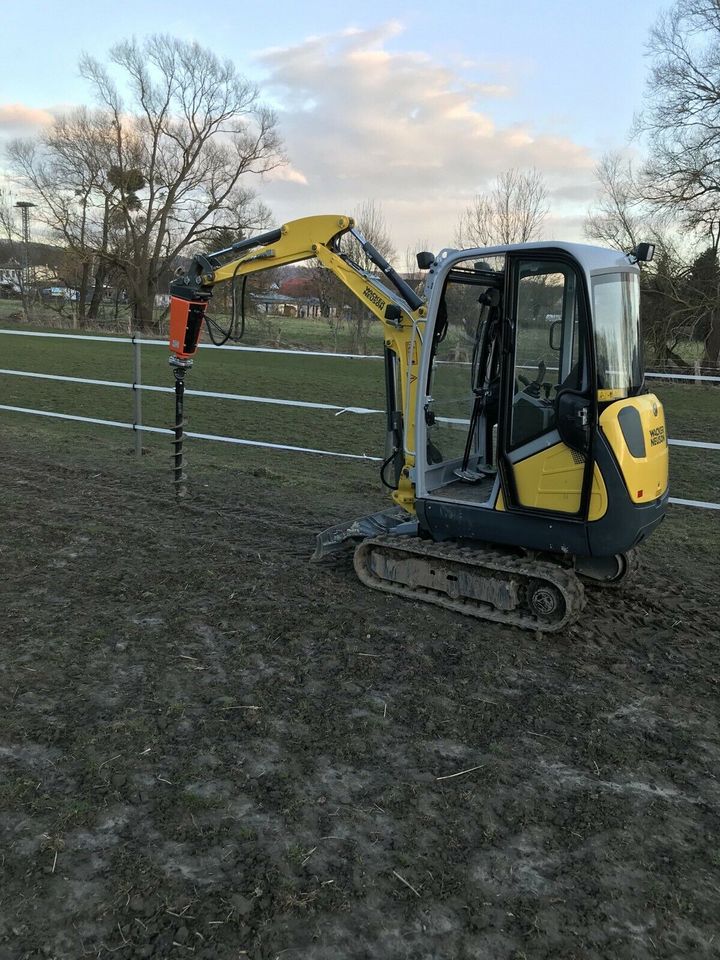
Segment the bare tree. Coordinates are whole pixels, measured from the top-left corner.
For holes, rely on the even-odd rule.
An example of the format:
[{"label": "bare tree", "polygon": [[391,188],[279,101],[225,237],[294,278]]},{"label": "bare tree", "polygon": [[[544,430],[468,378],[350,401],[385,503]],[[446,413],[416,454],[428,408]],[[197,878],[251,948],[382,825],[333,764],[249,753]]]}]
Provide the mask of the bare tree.
[{"label": "bare tree", "polygon": [[647,136],[650,149],[642,184],[644,196],[660,207],[673,209],[688,225],[708,227],[717,247],[720,216],[720,79],[720,4],[715,0],[677,0],[674,6],[659,18],[651,33],[649,47],[652,65],[647,86],[646,108],[636,117],[635,130]]},{"label": "bare tree", "polygon": [[[314,294],[319,300],[321,316],[327,320],[333,333],[335,349],[337,348],[338,336],[343,322],[347,325],[351,336],[351,349],[357,352],[366,352],[368,339],[374,317],[356,298],[348,295],[347,289],[330,270],[313,261],[306,269],[311,279]],[[388,260],[392,262],[396,255],[390,232],[381,204],[374,200],[365,200],[357,206],[352,215],[357,230]],[[341,238],[341,250],[370,274],[378,270],[352,236],[347,234]]]},{"label": "bare tree", "polygon": [[[365,200],[357,205],[352,215],[357,229],[389,262],[397,256],[381,203],[375,200]],[[375,269],[372,263],[361,250],[357,261],[366,269],[371,270]]]},{"label": "bare tree", "polygon": [[101,232],[102,210],[108,205],[103,196],[103,183],[109,160],[112,131],[107,117],[92,113],[82,108],[57,119],[53,126],[37,140],[17,140],[10,143],[8,151],[11,162],[27,187],[32,190],[37,203],[34,213],[35,218],[46,225],[50,239],[66,248],[66,261],[73,264],[72,276],[77,292],[77,321],[83,323],[88,295],[89,281],[98,236]]},{"label": "bare tree", "polygon": [[[17,226],[12,196],[7,190],[0,189],[0,266],[19,267],[19,258],[16,248],[16,244],[20,237]],[[16,275],[11,273],[9,278],[0,287],[0,296],[13,295],[19,292],[22,297],[24,311],[27,303],[26,291],[23,274],[18,270]]]},{"label": "bare tree", "polygon": [[[673,7],[660,17],[652,31],[649,48],[652,64],[647,93],[647,107],[636,119],[636,130],[647,136],[650,157],[643,172],[641,193],[658,209],[670,211],[686,229],[694,230],[701,241],[717,254],[720,243],[720,4],[715,0],[677,0]],[[715,363],[720,362],[720,289],[715,288],[715,308],[705,310],[706,322],[705,360]]]},{"label": "bare tree", "polygon": [[18,235],[11,194],[8,191],[0,189],[0,238],[7,243],[9,249],[13,244]]},{"label": "bare tree", "polygon": [[630,163],[614,152],[602,158],[596,170],[600,191],[596,205],[588,212],[584,227],[586,237],[628,253],[640,241],[652,241],[657,249],[652,263],[644,267],[641,276],[642,291],[642,326],[646,347],[653,358],[685,367],[687,363],[678,351],[679,344],[696,334],[712,314],[709,294],[715,273],[710,267],[707,255],[693,264],[690,249],[678,235],[669,216],[648,203]]},{"label": "bare tree", "polygon": [[[356,352],[366,352],[368,337],[374,317],[355,297],[349,296],[346,287],[327,269],[314,261],[307,269],[311,278],[314,295],[319,299],[321,315],[327,320],[333,333],[335,349],[337,347],[339,331],[343,322],[347,325],[351,336],[351,349]],[[357,230],[390,262],[396,257],[390,233],[381,204],[374,200],[365,200],[356,207],[352,215]],[[351,235],[347,234],[340,241],[341,251],[370,273],[377,271],[375,266]]]},{"label": "bare tree", "polygon": [[480,247],[527,242],[538,237],[548,212],[547,191],[542,174],[535,169],[526,171],[511,169],[499,175],[489,191],[476,195],[470,205],[460,214],[456,228],[455,241],[458,247]]},{"label": "bare tree", "polygon": [[333,349],[337,351],[339,333],[345,316],[344,306],[347,298],[347,290],[335,275],[318,261],[311,261],[305,268],[313,295],[318,301],[320,315],[328,325],[333,335]]},{"label": "bare tree", "polygon": [[422,286],[425,274],[418,266],[417,261],[417,254],[422,251],[430,251],[430,242],[426,239],[416,241],[414,245],[406,247],[404,261],[404,278],[416,291]]},{"label": "bare tree", "polygon": [[79,111],[58,120],[38,142],[16,141],[9,150],[14,166],[42,201],[49,226],[83,250],[87,248],[102,266],[94,288],[101,289],[105,269],[115,267],[125,275],[137,328],[150,325],[158,281],[179,254],[194,243],[205,243],[219,227],[240,224],[248,232],[263,223],[266,213],[247,184],[249,175],[265,173],[282,161],[274,114],[260,103],[257,88],[240,76],[230,61],[221,62],[213,53],[197,44],[158,34],[141,43],[133,39],[113,46],[108,57],[114,71],[86,54],[81,58],[80,69],[100,105],[97,111]]},{"label": "bare tree", "polygon": [[642,239],[647,239],[647,217],[642,209],[642,200],[631,163],[618,153],[608,153],[602,157],[595,171],[600,190],[597,205],[589,210],[584,225],[585,235],[606,245],[627,251],[633,248],[642,234]]}]

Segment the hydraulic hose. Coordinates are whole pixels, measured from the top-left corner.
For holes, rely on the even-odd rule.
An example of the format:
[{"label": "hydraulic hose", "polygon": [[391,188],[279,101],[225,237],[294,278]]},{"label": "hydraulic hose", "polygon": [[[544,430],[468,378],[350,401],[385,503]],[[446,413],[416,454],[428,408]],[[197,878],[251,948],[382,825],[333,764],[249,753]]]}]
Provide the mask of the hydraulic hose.
[{"label": "hydraulic hose", "polygon": [[[242,279],[240,305],[240,323],[239,332],[236,334],[237,322],[236,277],[240,264],[237,265],[232,277],[231,284],[232,295],[231,300],[231,318],[227,330],[223,329],[217,321],[206,315],[208,333],[213,344],[220,347],[230,340],[237,343],[244,337],[246,325],[245,308],[245,299],[247,279],[247,274]],[[220,332],[220,338],[216,340],[214,329]]]}]

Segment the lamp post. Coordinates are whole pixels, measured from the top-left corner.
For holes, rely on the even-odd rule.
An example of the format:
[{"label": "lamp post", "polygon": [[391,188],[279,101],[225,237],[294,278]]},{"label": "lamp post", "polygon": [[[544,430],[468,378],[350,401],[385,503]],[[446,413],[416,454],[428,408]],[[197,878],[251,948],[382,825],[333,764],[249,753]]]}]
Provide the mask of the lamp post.
[{"label": "lamp post", "polygon": [[23,246],[23,266],[21,276],[21,288],[23,303],[23,308],[27,319],[29,319],[29,301],[27,293],[29,278],[29,241],[30,237],[29,220],[29,211],[36,205],[29,201],[17,201],[15,206],[21,210]]}]

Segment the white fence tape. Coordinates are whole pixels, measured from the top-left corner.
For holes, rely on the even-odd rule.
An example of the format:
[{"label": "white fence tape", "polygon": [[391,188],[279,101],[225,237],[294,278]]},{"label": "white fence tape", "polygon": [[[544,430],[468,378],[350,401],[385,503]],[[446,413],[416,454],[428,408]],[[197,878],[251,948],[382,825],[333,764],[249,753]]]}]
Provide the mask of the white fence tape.
[{"label": "white fence tape", "polygon": [[[187,431],[183,434],[189,438],[286,451],[308,453],[317,455],[374,462],[381,462],[382,458],[363,454],[354,454],[260,441]],[[37,409],[0,404],[0,410],[77,422],[169,435],[174,433],[173,429],[145,425],[137,426],[131,423],[61,413],[53,411],[43,411]],[[720,510],[720,504],[671,497],[668,502],[678,505],[705,509]]]},{"label": "white fence tape", "polygon": [[[186,389],[184,394],[202,397],[260,403],[307,409],[335,411],[336,416],[344,413],[383,415],[384,410],[307,401],[301,401],[210,391]],[[173,393],[175,388],[152,385],[140,384],[135,385],[129,382],[100,380],[0,368],[0,375],[16,376],[55,381],[114,387],[164,393]],[[711,450],[720,450],[720,443],[686,440],[668,439],[669,445]],[[437,422],[463,427],[469,426],[469,419],[457,418],[448,418],[438,416]]]},{"label": "white fence tape", "polygon": [[[299,350],[265,347],[252,347],[226,344],[221,346],[210,343],[199,343],[199,349],[217,349],[244,352],[325,357],[345,359],[377,360],[383,359],[382,355],[375,355],[340,353],[330,353],[326,351],[303,351]],[[39,332],[0,329],[0,334],[33,337],[41,337],[115,343],[135,343],[148,346],[162,346],[169,349],[167,340],[163,339],[125,338],[121,337]]]},{"label": "white fence tape", "polygon": [[[382,458],[363,454],[355,454],[260,441],[187,431],[184,431],[184,437],[229,443],[240,445],[314,454],[347,459],[361,460],[371,462],[381,462]],[[147,426],[148,425],[137,426],[131,423],[61,413],[53,411],[46,411],[30,408],[0,404],[0,410],[93,424],[169,435],[174,434],[174,430],[167,428]]]},{"label": "white fence tape", "polygon": [[669,498],[670,503],[678,505],[700,508],[705,509],[720,510],[720,504],[701,501],[676,498]]},{"label": "white fence tape", "polygon": [[[311,351],[279,348],[242,346],[226,344],[221,346],[210,343],[199,343],[199,349],[218,349],[242,352],[305,356],[341,359],[383,360],[383,355],[376,355],[341,353],[332,353],[325,351]],[[43,337],[116,343],[136,343],[149,346],[168,346],[167,341],[163,339],[133,338],[76,334],[0,329],[0,334],[33,337]],[[720,382],[720,376],[693,374],[646,372],[646,377],[663,379]]]},{"label": "white fence tape", "polygon": [[668,373],[646,372],[645,376],[651,378],[657,378],[675,380],[705,381],[720,382],[720,376],[714,376],[702,374],[690,374]]},{"label": "white fence tape", "polygon": [[[300,401],[209,391],[194,390],[186,388],[184,394],[211,398],[244,401],[312,409],[335,411],[337,415],[347,412],[359,414],[379,414],[385,411],[369,408],[337,405],[318,402]],[[60,375],[43,374],[35,372],[6,369],[0,369],[0,375],[16,376],[55,381],[134,389],[151,392],[174,393],[174,388],[154,385],[138,384],[127,382],[90,379]]]},{"label": "white fence tape", "polygon": [[[56,338],[76,340],[98,341],[114,343],[133,343],[133,338],[106,336],[99,336],[76,334],[43,332],[39,331],[27,331],[0,329],[0,334],[18,336],[49,338]],[[137,339],[135,342],[146,344],[162,343],[164,341],[156,340],[141,340]]]},{"label": "white fence tape", "polygon": [[687,440],[679,440],[669,439],[667,444],[671,445],[684,447],[714,450],[720,450],[720,443],[706,442]]},{"label": "white fence tape", "polygon": [[[368,462],[381,462],[382,458],[363,454],[362,455],[260,441],[187,431],[184,435],[190,438],[285,451],[300,452],[346,459],[362,460]],[[53,411],[45,411],[29,408],[0,404],[0,410],[77,422],[169,435],[174,433],[173,429],[145,425],[137,427],[131,423],[61,413]],[[720,504],[670,497],[669,502],[673,504],[705,509],[720,510]]]},{"label": "white fence tape", "polygon": [[[186,394],[195,396],[271,404],[299,408],[335,411],[336,416],[346,412],[360,414],[380,414],[385,411],[370,408],[342,406],[317,402],[301,401],[187,389]],[[287,451],[308,453],[339,458],[381,462],[382,458],[366,455],[362,455],[209,434],[187,431],[185,435],[190,438]],[[47,380],[166,393],[174,393],[174,388],[154,385],[47,374],[9,369],[0,369],[0,375],[16,376]],[[34,409],[0,404],[0,410],[152,433],[173,434],[171,429]],[[7,330],[0,329],[0,334],[117,343],[132,343],[146,345],[167,345],[163,340]],[[376,355],[336,354],[312,351],[282,350],[271,348],[228,346],[218,347],[212,344],[201,344],[202,348],[235,350],[248,352],[355,359],[383,359]],[[720,451],[720,443],[668,439],[668,445]],[[720,504],[679,498],[669,498],[672,504],[720,511]],[[645,376],[675,379],[720,381],[720,377],[654,373],[649,372]],[[468,425],[469,421],[458,418],[439,418],[439,421],[454,425]]]}]

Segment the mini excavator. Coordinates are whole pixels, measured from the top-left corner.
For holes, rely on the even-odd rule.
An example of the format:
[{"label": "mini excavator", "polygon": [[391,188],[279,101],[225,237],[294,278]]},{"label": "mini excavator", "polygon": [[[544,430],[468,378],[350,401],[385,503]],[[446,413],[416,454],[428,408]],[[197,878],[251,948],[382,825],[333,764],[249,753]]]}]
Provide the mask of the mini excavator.
[{"label": "mini excavator", "polygon": [[[316,559],[354,543],[354,567],[361,581],[372,588],[500,623],[547,632],[558,630],[577,619],[584,606],[584,583],[610,587],[620,583],[633,571],[637,547],[663,519],[668,497],[668,449],[662,404],[644,386],[639,316],[639,263],[652,259],[652,244],[640,244],[629,254],[575,243],[543,242],[418,254],[418,268],[427,272],[422,297],[402,278],[345,215],[302,218],[213,253],[198,256],[171,284],[170,359],[179,388],[195,353],[213,286],[260,271],[314,258],[336,276],[381,323],[384,340],[387,446],[380,477],[392,491],[393,507],[322,532],[317,538]],[[370,267],[364,269],[347,251],[354,237]]]}]

